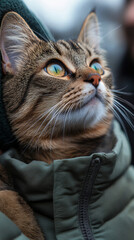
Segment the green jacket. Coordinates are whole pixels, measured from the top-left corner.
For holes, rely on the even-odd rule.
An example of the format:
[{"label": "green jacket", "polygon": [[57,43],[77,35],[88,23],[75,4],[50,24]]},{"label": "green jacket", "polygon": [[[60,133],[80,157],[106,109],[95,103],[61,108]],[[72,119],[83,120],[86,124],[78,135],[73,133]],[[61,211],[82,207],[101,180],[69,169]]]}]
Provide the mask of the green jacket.
[{"label": "green jacket", "polygon": [[[46,240],[134,240],[134,170],[132,166],[130,166],[130,150],[126,139],[120,129],[119,125],[115,123],[114,129],[117,140],[116,144],[111,153],[95,153],[90,156],[70,159],[56,160],[50,165],[44,162],[38,161],[32,161],[29,165],[20,161],[15,150],[11,150],[0,156],[0,161],[10,172],[14,178],[15,185],[17,190],[26,200],[32,208],[38,221],[40,226],[46,237]],[[24,240],[28,239],[17,227],[14,223],[1,213],[0,216],[0,240],[9,240],[13,239],[18,240]]]}]

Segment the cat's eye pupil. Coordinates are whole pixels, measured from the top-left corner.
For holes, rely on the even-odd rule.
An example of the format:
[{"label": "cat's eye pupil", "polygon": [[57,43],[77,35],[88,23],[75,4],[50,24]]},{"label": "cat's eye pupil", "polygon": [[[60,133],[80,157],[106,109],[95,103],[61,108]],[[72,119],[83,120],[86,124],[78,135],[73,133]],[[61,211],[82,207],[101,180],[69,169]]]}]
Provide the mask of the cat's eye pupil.
[{"label": "cat's eye pupil", "polygon": [[61,77],[65,76],[65,71],[64,66],[61,65],[56,63],[51,63],[47,65],[46,69],[47,73],[53,76]]},{"label": "cat's eye pupil", "polygon": [[104,70],[101,65],[100,63],[96,62],[93,63],[89,66],[94,69],[98,74],[103,75],[104,74]]},{"label": "cat's eye pupil", "polygon": [[58,69],[55,65],[54,67],[56,74],[58,71]]}]

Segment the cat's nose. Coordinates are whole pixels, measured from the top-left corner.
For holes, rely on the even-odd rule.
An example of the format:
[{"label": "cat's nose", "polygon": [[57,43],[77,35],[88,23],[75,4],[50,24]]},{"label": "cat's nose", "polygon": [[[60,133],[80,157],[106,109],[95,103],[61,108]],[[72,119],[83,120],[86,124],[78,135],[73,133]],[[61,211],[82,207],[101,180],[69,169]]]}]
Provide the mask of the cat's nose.
[{"label": "cat's nose", "polygon": [[91,73],[87,76],[89,77],[85,80],[83,81],[90,83],[95,87],[97,88],[97,85],[98,87],[100,80],[101,82],[101,75],[97,73]]}]

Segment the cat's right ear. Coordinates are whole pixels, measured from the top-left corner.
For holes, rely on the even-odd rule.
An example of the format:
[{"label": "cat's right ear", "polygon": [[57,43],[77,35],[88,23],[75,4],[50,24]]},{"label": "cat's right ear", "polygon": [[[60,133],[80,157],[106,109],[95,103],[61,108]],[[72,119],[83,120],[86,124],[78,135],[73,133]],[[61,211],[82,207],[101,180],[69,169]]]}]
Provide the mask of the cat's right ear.
[{"label": "cat's right ear", "polygon": [[79,42],[83,42],[93,48],[99,48],[100,46],[100,35],[98,19],[95,12],[91,12],[86,18],[84,22],[79,35],[77,41]]},{"label": "cat's right ear", "polygon": [[23,62],[25,61],[28,50],[34,42],[35,41],[40,41],[32,31],[28,25],[22,17],[18,14],[14,12],[10,12],[6,14],[2,20],[0,32],[0,48],[2,56],[2,64],[3,72],[6,73],[15,74],[21,67]]}]

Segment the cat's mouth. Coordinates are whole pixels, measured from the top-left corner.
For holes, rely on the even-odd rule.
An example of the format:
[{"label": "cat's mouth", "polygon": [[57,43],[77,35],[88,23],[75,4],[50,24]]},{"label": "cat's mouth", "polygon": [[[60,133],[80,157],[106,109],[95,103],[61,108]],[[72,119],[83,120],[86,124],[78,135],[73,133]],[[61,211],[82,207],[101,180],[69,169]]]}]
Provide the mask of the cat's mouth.
[{"label": "cat's mouth", "polygon": [[87,93],[87,96],[83,96],[83,99],[78,102],[77,101],[74,105],[73,103],[72,106],[69,106],[68,109],[66,109],[64,108],[61,114],[66,114],[68,112],[73,113],[74,111],[74,113],[82,110],[85,109],[91,108],[94,109],[100,105],[100,104],[104,106],[105,106],[105,101],[103,96],[101,96],[97,91],[95,92],[91,95],[92,94],[88,95]]},{"label": "cat's mouth", "polygon": [[77,108],[73,109],[75,110],[73,111],[78,110],[82,109],[86,107],[90,107],[95,108],[98,104],[103,103],[101,104],[105,105],[105,102],[103,97],[102,97],[97,93],[93,94],[93,95],[89,97],[89,96],[85,98],[83,102],[79,105],[78,104]]},{"label": "cat's mouth", "polygon": [[83,129],[83,126],[88,128],[92,126],[102,119],[105,115],[106,111],[106,105],[105,101],[104,96],[99,95],[99,93],[95,92],[91,95],[89,95],[83,96],[83,98],[81,102],[77,102],[74,106],[70,106],[69,109],[61,113],[60,112],[59,120],[63,122],[63,125],[66,125],[66,129],[70,129],[70,125],[71,126],[71,130],[74,129]]},{"label": "cat's mouth", "polygon": [[95,94],[95,95],[90,98],[91,99],[86,100],[86,102],[84,102],[81,106],[82,108],[86,106],[89,106],[96,107],[94,106],[100,102],[104,104],[104,100],[97,94]]},{"label": "cat's mouth", "polygon": [[95,91],[91,91],[86,94],[83,92],[78,100],[74,98],[71,103],[66,105],[67,106],[66,110],[65,107],[62,112],[60,114],[58,119],[63,122],[64,125],[66,125],[66,129],[68,129],[67,126],[72,129],[72,128],[77,129],[81,128],[83,125],[84,123],[84,126],[89,127],[93,126],[94,124],[104,117],[106,111],[106,107],[105,92],[103,95],[103,92],[99,91],[98,92],[96,88]]}]

